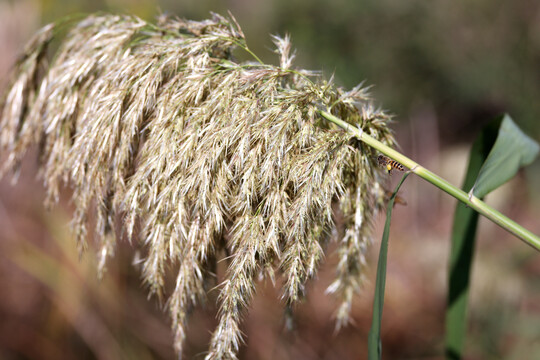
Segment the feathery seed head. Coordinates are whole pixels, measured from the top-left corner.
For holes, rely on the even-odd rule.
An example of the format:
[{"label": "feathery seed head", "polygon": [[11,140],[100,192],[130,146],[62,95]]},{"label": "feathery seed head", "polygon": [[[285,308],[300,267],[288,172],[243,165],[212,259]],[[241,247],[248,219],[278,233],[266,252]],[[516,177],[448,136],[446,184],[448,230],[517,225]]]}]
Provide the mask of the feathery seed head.
[{"label": "feathery seed head", "polygon": [[273,37],[280,59],[279,67],[256,62],[238,63],[231,53],[236,46],[249,52],[243,34],[235,20],[218,16],[199,22],[160,17],[157,26],[131,16],[95,15],[72,26],[49,65],[47,61],[48,44],[62,25],[48,25],[37,34],[16,66],[12,82],[0,107],[0,155],[3,159],[0,171],[16,170],[29,146],[40,145],[41,172],[50,204],[57,202],[60,184],[72,185],[75,206],[74,227],[81,249],[85,249],[89,213],[96,212],[95,234],[100,253],[100,274],[114,252],[117,230],[148,248],[142,272],[151,292],[163,296],[166,268],[176,266],[176,286],[168,298],[177,352],[181,352],[190,308],[203,300],[214,279],[213,270],[219,258],[226,256],[229,264],[220,292],[220,322],[212,337],[208,359],[235,358],[241,339],[240,320],[254,294],[256,279],[280,271],[284,279],[283,296],[288,307],[303,297],[306,281],[314,277],[328,240],[333,236],[339,242],[337,276],[329,290],[342,300],[337,314],[339,326],[347,323],[353,295],[360,287],[372,220],[379,203],[382,175],[375,165],[373,151],[319,116],[318,109],[327,109],[390,146],[394,140],[387,126],[389,116],[374,107],[363,87],[345,91],[322,79],[314,72],[293,68],[290,38]]}]

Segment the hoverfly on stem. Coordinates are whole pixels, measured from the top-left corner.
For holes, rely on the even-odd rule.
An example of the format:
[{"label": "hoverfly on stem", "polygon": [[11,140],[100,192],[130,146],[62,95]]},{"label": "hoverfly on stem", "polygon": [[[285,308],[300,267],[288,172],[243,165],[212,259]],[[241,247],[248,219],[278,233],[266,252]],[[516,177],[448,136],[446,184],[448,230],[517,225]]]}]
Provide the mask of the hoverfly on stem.
[{"label": "hoverfly on stem", "polygon": [[398,162],[394,160],[393,160],[386,156],[382,154],[378,156],[377,160],[379,165],[382,166],[386,167],[387,170],[390,175],[393,169],[395,169],[400,171],[404,171],[406,170],[404,166]]},{"label": "hoverfly on stem", "polygon": [[[385,167],[390,175],[391,175],[392,170],[404,171],[407,169],[403,165],[396,161],[391,159],[387,156],[380,154],[377,159],[379,165]],[[408,205],[404,198],[399,195],[395,197],[394,207],[397,203],[404,206]],[[392,191],[387,190],[385,189],[385,200],[387,203],[392,195]]]}]

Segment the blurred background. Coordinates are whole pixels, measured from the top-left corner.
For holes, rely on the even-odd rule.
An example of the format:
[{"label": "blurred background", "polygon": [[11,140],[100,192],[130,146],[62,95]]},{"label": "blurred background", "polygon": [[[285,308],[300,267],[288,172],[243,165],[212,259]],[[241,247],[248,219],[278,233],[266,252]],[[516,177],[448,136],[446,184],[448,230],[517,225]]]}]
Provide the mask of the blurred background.
[{"label": "blurred background", "polygon": [[[211,11],[223,14],[230,10],[242,27],[250,48],[266,62],[277,64],[270,35],[290,33],[297,52],[296,66],[322,71],[347,89],[365,81],[380,105],[395,115],[394,130],[402,152],[457,185],[461,185],[469,148],[481,127],[495,116],[507,111],[521,128],[533,138],[540,142],[540,2],[531,0],[426,1],[368,0],[225,0],[0,0],[0,90],[5,86],[7,74],[28,38],[41,26],[69,14],[102,10],[132,13],[149,20],[162,12],[196,20],[208,18]],[[103,281],[97,280],[95,255],[90,251],[79,258],[68,224],[72,215],[68,189],[59,207],[46,212],[42,204],[44,193],[36,174],[36,154],[29,154],[16,185],[8,178],[0,181],[0,359],[174,359],[169,319],[157,299],[148,299],[134,260],[139,254],[129,243],[121,243]],[[443,359],[444,317],[449,240],[455,200],[421,180],[409,177],[401,193],[408,206],[396,206],[392,227],[382,339],[384,359]],[[540,260],[538,253],[486,220],[481,218],[472,285],[466,359],[540,359]],[[296,308],[296,329],[285,332],[279,293],[270,284],[262,283],[243,327],[247,342],[240,352],[240,359],[366,359],[377,256],[383,217],[378,217],[369,261],[372,266],[353,309],[354,324],[335,334],[332,318],[336,303],[323,292],[332,281],[336,260],[330,247],[318,279],[310,285],[307,300]],[[536,234],[540,233],[540,164],[539,160],[488,197],[486,201]],[[185,358],[203,359],[216,318],[215,291],[205,308],[197,309],[191,319]],[[394,174],[392,184],[400,177]]]}]

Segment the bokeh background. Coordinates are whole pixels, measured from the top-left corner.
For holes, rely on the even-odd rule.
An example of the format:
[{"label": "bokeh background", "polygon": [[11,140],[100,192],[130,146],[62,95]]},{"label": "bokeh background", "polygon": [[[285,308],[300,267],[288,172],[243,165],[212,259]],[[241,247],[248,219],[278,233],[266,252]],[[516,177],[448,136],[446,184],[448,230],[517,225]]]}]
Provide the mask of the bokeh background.
[{"label": "bokeh background", "polygon": [[[162,12],[197,20],[209,17],[209,11],[225,14],[230,10],[241,25],[251,49],[267,62],[278,63],[269,34],[291,34],[297,53],[296,66],[320,70],[346,88],[365,81],[380,105],[395,115],[394,130],[402,151],[456,185],[461,183],[470,145],[483,124],[505,111],[533,138],[540,141],[540,2],[532,0],[425,1],[371,0],[227,0],[0,0],[0,90],[5,86],[7,74],[28,38],[41,26],[68,14],[98,11],[128,12],[149,20]],[[36,174],[36,154],[29,154],[15,186],[9,178],[0,181],[0,359],[174,359],[168,316],[157,299],[147,299],[147,291],[141,284],[137,259],[142,255],[127,242],[121,243],[104,279],[98,282],[94,254],[90,251],[79,257],[69,227],[70,216],[69,189],[65,189],[60,206],[48,212],[43,207],[44,192]],[[422,181],[409,176],[402,195],[409,205],[396,207],[392,228],[382,338],[384,359],[442,359],[447,266],[451,222],[456,201]],[[466,359],[540,359],[540,261],[539,254],[486,220],[481,218],[472,285]],[[294,330],[285,332],[279,295],[271,284],[262,283],[245,322],[246,345],[240,351],[240,359],[365,359],[377,255],[383,219],[378,217],[366,283],[353,308],[354,324],[336,334],[332,318],[336,303],[323,291],[331,283],[336,260],[330,247],[318,280],[311,283],[306,301],[295,309],[297,317]],[[540,160],[488,197],[488,202],[535,233],[540,234]],[[191,319],[185,358],[202,359],[216,319],[215,290],[207,306],[197,309]]]}]

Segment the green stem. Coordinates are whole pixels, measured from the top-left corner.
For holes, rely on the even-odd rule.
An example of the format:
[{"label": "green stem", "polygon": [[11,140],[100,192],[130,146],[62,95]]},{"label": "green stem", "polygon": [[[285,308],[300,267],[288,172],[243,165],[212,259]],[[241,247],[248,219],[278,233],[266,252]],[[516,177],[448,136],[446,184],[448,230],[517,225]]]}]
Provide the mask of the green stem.
[{"label": "green stem", "polygon": [[341,119],[325,111],[320,111],[320,114],[326,119],[339,126],[355,136],[363,142],[376,149],[385,155],[401,163],[412,172],[441,189],[462,202],[501,227],[519,238],[537,250],[540,250],[540,238],[536,235],[502,214],[471,194],[466,193],[404,155],[366,134],[361,130]]}]

